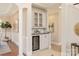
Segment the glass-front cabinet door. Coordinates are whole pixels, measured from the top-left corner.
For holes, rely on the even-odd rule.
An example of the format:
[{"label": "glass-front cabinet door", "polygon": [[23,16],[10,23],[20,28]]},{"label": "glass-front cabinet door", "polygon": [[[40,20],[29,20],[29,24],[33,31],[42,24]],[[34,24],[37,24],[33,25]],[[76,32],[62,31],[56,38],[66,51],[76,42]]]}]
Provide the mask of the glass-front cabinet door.
[{"label": "glass-front cabinet door", "polygon": [[34,16],[34,27],[38,27],[38,13],[35,12],[33,18]]},{"label": "glass-front cabinet door", "polygon": [[33,24],[32,23],[33,28],[45,28],[47,19],[46,18],[46,10],[44,10],[37,8],[33,8],[33,13],[32,11],[33,14],[32,18],[33,18],[32,22]]},{"label": "glass-front cabinet door", "polygon": [[42,23],[43,19],[43,14],[38,12],[34,12],[33,17],[33,27],[43,27],[43,21]]},{"label": "glass-front cabinet door", "polygon": [[43,18],[43,14],[41,13],[39,13],[39,27],[42,27],[44,25],[42,24]]}]

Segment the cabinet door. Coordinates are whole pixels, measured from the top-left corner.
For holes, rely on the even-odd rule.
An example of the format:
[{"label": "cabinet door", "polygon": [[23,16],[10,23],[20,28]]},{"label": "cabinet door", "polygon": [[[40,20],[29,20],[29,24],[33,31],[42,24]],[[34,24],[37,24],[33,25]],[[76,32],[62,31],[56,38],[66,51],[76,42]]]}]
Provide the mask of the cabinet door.
[{"label": "cabinet door", "polygon": [[44,36],[45,48],[48,48],[49,44],[48,34],[45,34]]},{"label": "cabinet door", "polygon": [[44,35],[40,35],[40,49],[44,49],[49,47],[49,40],[47,35],[45,33]]},{"label": "cabinet door", "polygon": [[47,22],[47,18],[46,14],[47,16],[47,11],[37,8],[33,8],[32,13],[33,11],[33,17],[32,15],[33,19],[33,27],[44,27],[45,29]]},{"label": "cabinet door", "polygon": [[43,25],[43,21],[42,23],[43,19],[43,14],[41,13],[39,13],[39,27],[42,27]]},{"label": "cabinet door", "polygon": [[38,13],[37,12],[33,12],[33,27],[38,27]]},{"label": "cabinet door", "polygon": [[45,47],[44,35],[40,35],[40,49],[44,49]]},{"label": "cabinet door", "polygon": [[43,15],[42,14],[43,21],[42,19],[43,25],[44,26],[42,27],[47,28],[47,12],[46,11],[42,13]]}]

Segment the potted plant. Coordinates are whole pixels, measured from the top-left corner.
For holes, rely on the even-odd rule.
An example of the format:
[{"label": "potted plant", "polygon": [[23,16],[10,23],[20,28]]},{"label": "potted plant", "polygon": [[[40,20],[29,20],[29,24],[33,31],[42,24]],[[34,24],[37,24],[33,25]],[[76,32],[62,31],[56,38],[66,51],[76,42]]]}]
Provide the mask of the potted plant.
[{"label": "potted plant", "polygon": [[5,22],[1,22],[0,27],[5,30],[5,41],[8,41],[9,39],[10,38],[6,36],[7,30],[10,30],[12,28],[11,24],[7,21]]}]

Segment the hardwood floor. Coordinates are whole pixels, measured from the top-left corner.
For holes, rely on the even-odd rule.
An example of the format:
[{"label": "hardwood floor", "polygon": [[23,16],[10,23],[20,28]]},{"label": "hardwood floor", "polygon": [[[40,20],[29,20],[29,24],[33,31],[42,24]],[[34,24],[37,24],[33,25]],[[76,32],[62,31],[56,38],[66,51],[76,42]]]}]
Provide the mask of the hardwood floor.
[{"label": "hardwood floor", "polygon": [[61,45],[52,44],[51,46],[52,50],[53,56],[61,56]]},{"label": "hardwood floor", "polygon": [[1,56],[17,56],[19,53],[19,49],[17,45],[13,42],[11,41],[9,41],[7,42],[11,50],[11,52],[4,54],[0,55]]}]

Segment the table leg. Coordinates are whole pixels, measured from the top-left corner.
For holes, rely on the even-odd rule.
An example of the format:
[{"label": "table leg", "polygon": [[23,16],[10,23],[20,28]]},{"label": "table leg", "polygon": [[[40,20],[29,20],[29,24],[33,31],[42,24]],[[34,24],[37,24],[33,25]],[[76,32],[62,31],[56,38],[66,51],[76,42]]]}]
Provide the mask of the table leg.
[{"label": "table leg", "polygon": [[74,45],[74,56],[76,56],[76,47]]},{"label": "table leg", "polygon": [[72,44],[71,46],[71,57],[72,55]]},{"label": "table leg", "polygon": [[78,54],[79,52],[79,46],[78,48]]}]

